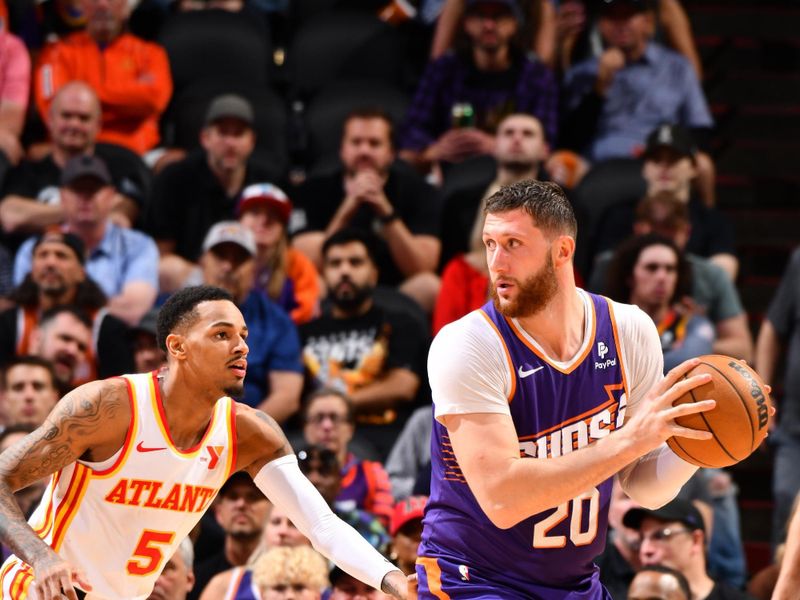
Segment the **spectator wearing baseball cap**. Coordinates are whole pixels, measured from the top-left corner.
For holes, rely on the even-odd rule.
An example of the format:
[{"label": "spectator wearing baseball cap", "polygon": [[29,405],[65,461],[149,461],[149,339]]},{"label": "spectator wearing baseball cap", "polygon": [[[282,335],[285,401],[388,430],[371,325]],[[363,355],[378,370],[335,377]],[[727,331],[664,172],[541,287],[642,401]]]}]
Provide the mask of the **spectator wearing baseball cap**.
[{"label": "spectator wearing baseball cap", "polygon": [[202,252],[201,243],[206,232],[217,222],[236,218],[237,202],[245,187],[253,183],[273,180],[280,175],[267,165],[258,165],[251,160],[256,141],[253,108],[249,101],[237,95],[225,94],[212,99],[204,117],[204,124],[200,134],[200,148],[191,152],[183,159],[166,166],[154,179],[149,211],[145,218],[145,228],[157,241],[162,254],[161,271],[167,270],[166,276],[172,276],[184,266],[183,273],[190,268],[186,264],[195,263]]},{"label": "spectator wearing baseball cap", "polygon": [[256,287],[262,290],[289,314],[296,326],[306,322],[318,314],[320,294],[319,274],[310,259],[296,249],[290,246],[287,229],[292,209],[292,202],[281,189],[270,183],[256,183],[245,187],[238,201],[236,211],[240,223],[252,231],[256,242]]},{"label": "spectator wearing baseball cap", "polygon": [[[698,162],[701,156],[690,131],[684,127],[674,123],[662,123],[648,134],[646,145],[642,154],[643,161],[641,173],[646,187],[644,197],[653,197],[660,194],[669,194],[688,207],[691,228],[684,250],[688,253],[708,259],[726,272],[734,281],[738,268],[733,227],[728,219],[717,209],[706,205],[692,187],[698,175]],[[597,244],[592,254],[596,254],[612,248],[614,244],[624,239],[634,231],[634,207],[640,198],[634,198],[610,207],[601,218],[595,237]]]},{"label": "spectator wearing baseball cap", "polygon": [[392,538],[390,545],[390,557],[397,566],[406,574],[414,574],[423,527],[422,522],[426,505],[428,500],[428,496],[411,496],[396,503],[392,515],[390,526],[390,534]]},{"label": "spectator wearing baseball cap", "polygon": [[[153,304],[158,290],[158,250],[153,240],[142,232],[119,226],[109,218],[116,195],[109,171],[103,159],[97,156],[82,155],[70,159],[61,171],[60,194],[64,217],[62,230],[79,237],[86,249],[85,267],[87,275],[99,285],[107,297],[109,312],[131,325],[136,324]],[[14,282],[19,285],[31,268],[32,252],[37,238],[31,238],[22,244],[17,254],[14,269]]]},{"label": "spectator wearing baseball cap", "polygon": [[248,405],[264,411],[279,422],[283,422],[298,410],[303,380],[299,338],[296,328],[286,313],[261,290],[255,288],[255,276],[257,244],[253,232],[237,221],[223,221],[212,226],[202,242],[203,252],[200,262],[203,283],[220,287],[231,293],[248,326],[248,364],[243,396],[239,400]]},{"label": "spectator wearing baseball cap", "polygon": [[687,500],[675,499],[659,509],[633,508],[624,513],[623,522],[625,526],[639,531],[641,545],[639,554],[642,565],[647,566],[659,564],[680,571],[689,582],[693,598],[697,600],[752,600],[749,595],[726,584],[712,579],[707,572],[706,546],[707,540],[707,527],[702,514],[697,505]]},{"label": "spectator wearing baseball cap", "polygon": [[[107,298],[97,283],[87,276],[85,244],[79,236],[54,226],[32,240],[31,268],[19,286],[14,289],[9,298],[17,305],[0,313],[0,363],[14,355],[28,354],[34,352],[36,332],[42,321],[44,314],[58,307],[72,306],[87,319],[94,334],[86,350],[86,360],[73,382],[77,383],[129,373],[135,369],[127,324],[105,310]],[[66,320],[75,324],[79,320],[68,314]],[[77,324],[79,330],[83,325]]]}]

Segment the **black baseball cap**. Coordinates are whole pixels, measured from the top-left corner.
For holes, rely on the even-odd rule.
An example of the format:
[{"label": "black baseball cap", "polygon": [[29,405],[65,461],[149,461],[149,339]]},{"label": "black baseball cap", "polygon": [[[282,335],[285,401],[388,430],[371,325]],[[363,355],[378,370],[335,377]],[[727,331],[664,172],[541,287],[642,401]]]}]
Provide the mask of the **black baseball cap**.
[{"label": "black baseball cap", "polygon": [[46,231],[39,236],[34,243],[33,249],[34,253],[37,247],[44,243],[59,243],[68,247],[73,251],[81,265],[85,264],[85,246],[82,240],[73,233],[63,232],[59,229],[55,228]]},{"label": "black baseball cap", "polygon": [[661,508],[652,510],[644,508],[633,508],[627,511],[623,518],[623,524],[627,527],[637,530],[640,529],[642,522],[645,518],[651,518],[666,522],[677,521],[682,523],[692,530],[700,530],[705,532],[705,526],[702,516],[699,511],[692,502],[678,498],[673,500]]},{"label": "black baseball cap", "polygon": [[522,16],[517,0],[467,0],[465,7],[465,12],[468,13],[474,8],[480,6],[494,5],[506,8],[511,15],[518,20],[521,20]]},{"label": "black baseball cap", "polygon": [[647,138],[643,157],[646,158],[650,156],[659,148],[668,148],[681,156],[685,156],[693,158],[696,156],[697,150],[690,132],[682,126],[675,124],[662,124],[650,133]]},{"label": "black baseball cap", "polygon": [[643,12],[651,9],[652,7],[650,0],[594,0],[595,8],[602,13],[608,10],[619,7],[625,7],[635,11],[636,12]]},{"label": "black baseball cap", "polygon": [[100,157],[91,155],[82,155],[69,159],[61,172],[60,183],[63,186],[67,186],[79,179],[84,178],[93,178],[105,185],[109,185],[113,182],[105,162]]},{"label": "black baseball cap", "polygon": [[248,473],[241,471],[237,471],[230,475],[230,476],[221,487],[219,491],[219,496],[224,496],[234,484],[240,481],[243,481],[248,483],[254,487],[256,487],[255,483]]},{"label": "black baseball cap", "polygon": [[206,114],[204,122],[205,126],[209,126],[218,120],[225,118],[234,118],[240,120],[252,128],[254,120],[254,115],[252,106],[250,102],[241,96],[234,94],[226,94],[214,98],[210,104]]}]

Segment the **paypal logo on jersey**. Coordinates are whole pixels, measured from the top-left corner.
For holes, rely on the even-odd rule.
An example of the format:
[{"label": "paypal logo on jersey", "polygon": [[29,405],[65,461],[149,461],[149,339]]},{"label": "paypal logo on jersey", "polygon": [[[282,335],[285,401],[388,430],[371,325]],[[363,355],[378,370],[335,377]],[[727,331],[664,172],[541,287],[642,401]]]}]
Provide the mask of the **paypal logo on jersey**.
[{"label": "paypal logo on jersey", "polygon": [[605,359],[606,353],[608,355],[609,349],[605,342],[601,341],[597,343],[597,351],[600,360],[595,362],[595,369],[605,369],[616,366],[617,362],[616,358]]}]

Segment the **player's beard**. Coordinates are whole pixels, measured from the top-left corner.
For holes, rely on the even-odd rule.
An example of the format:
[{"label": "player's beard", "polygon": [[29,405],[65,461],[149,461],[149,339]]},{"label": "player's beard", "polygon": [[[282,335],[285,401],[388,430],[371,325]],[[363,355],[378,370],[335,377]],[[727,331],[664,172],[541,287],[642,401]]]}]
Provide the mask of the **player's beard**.
[{"label": "player's beard", "polygon": [[496,285],[492,282],[490,292],[495,308],[503,315],[511,318],[528,317],[532,316],[544,309],[556,294],[558,290],[558,285],[552,257],[548,251],[546,261],[540,270],[522,281],[513,280],[517,290],[516,298],[509,300],[502,299],[498,296]]}]

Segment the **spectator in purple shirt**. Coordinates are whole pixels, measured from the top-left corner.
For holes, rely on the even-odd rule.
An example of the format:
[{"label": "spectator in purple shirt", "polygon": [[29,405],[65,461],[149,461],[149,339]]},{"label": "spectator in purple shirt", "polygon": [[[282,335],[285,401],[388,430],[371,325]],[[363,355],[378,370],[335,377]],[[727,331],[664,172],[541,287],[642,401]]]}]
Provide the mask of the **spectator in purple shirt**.
[{"label": "spectator in purple shirt", "polygon": [[429,64],[421,80],[400,133],[401,157],[424,170],[439,162],[457,162],[476,155],[491,154],[494,147],[494,130],[503,117],[511,113],[530,113],[542,121],[549,140],[555,139],[557,123],[557,87],[554,75],[549,68],[532,56],[525,55],[517,41],[520,20],[519,9],[514,0],[467,0],[462,30],[463,49],[448,53]]}]

